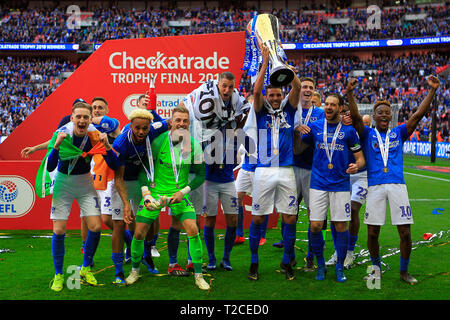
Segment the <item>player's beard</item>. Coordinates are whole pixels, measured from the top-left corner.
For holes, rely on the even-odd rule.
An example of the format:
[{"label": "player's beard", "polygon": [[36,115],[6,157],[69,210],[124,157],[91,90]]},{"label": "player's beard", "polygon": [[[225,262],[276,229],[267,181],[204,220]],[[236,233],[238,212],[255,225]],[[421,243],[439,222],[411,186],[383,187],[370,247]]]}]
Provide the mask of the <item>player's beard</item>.
[{"label": "player's beard", "polygon": [[327,121],[332,123],[337,122],[338,122],[340,118],[339,117],[339,112],[337,111],[332,114],[326,113],[325,112],[326,118]]}]

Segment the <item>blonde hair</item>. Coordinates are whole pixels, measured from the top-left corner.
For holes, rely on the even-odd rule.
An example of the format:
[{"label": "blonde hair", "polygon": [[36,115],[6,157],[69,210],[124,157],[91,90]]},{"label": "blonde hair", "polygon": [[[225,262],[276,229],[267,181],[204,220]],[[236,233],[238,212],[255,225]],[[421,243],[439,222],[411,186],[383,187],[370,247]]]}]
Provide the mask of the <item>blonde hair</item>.
[{"label": "blonde hair", "polygon": [[173,119],[173,115],[177,112],[187,114],[189,115],[189,110],[184,106],[179,106],[175,107],[172,111],[172,117]]},{"label": "blonde hair", "polygon": [[75,110],[79,108],[81,108],[88,109],[91,115],[93,110],[91,105],[87,103],[83,102],[78,102],[74,104],[72,108],[72,112],[73,114]]},{"label": "blonde hair", "polygon": [[153,116],[148,110],[142,109],[135,109],[129,114],[128,119],[131,121],[136,118],[147,119],[151,121],[149,122],[152,122],[154,117]]}]

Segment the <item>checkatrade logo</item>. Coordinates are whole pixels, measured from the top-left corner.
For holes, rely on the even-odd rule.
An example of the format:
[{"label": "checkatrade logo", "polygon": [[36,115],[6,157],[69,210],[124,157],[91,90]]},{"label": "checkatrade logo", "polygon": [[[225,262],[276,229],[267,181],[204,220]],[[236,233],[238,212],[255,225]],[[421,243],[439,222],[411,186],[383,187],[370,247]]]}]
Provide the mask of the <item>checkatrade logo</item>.
[{"label": "checkatrade logo", "polygon": [[35,193],[33,187],[29,181],[22,177],[18,176],[0,176],[0,218],[15,218],[23,216],[31,210],[35,202]]}]

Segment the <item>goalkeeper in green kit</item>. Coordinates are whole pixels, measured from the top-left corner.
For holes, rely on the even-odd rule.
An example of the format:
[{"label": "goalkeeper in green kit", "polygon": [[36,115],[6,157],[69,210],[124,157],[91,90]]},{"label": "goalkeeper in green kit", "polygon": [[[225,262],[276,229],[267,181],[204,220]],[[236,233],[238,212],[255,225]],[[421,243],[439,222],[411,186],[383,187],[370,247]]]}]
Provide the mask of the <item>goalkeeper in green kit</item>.
[{"label": "goalkeeper in green kit", "polygon": [[[139,181],[142,187],[143,195],[136,217],[136,228],[131,246],[132,268],[130,275],[126,279],[127,284],[132,284],[139,279],[139,265],[143,256],[145,234],[165,206],[169,206],[173,215],[181,222],[187,233],[189,240],[189,249],[194,267],[196,285],[203,290],[209,290],[209,284],[203,279],[202,270],[202,244],[196,222],[196,215],[195,210],[187,194],[203,184],[205,177],[205,166],[203,160],[203,152],[199,143],[192,138],[188,130],[190,122],[188,109],[184,107],[177,107],[173,109],[171,130],[160,135],[151,143],[151,156],[153,160],[154,174],[141,173]],[[196,175],[193,180],[189,181],[189,171],[192,166]]]}]

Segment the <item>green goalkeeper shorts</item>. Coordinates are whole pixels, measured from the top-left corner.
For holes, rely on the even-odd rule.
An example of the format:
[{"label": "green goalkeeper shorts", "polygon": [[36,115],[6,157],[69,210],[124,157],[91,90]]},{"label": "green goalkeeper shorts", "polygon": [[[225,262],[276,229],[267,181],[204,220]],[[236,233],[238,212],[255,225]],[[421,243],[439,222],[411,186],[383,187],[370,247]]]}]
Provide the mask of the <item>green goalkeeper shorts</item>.
[{"label": "green goalkeeper shorts", "polygon": [[[182,222],[187,219],[191,219],[196,220],[196,215],[194,207],[189,198],[186,194],[180,203],[170,204],[168,206],[171,210],[171,215],[176,217],[180,222]],[[153,224],[153,221],[157,219],[162,209],[162,208],[157,209],[152,211],[147,209],[144,204],[144,199],[141,199],[136,216],[136,222],[141,222],[149,224]]]}]

